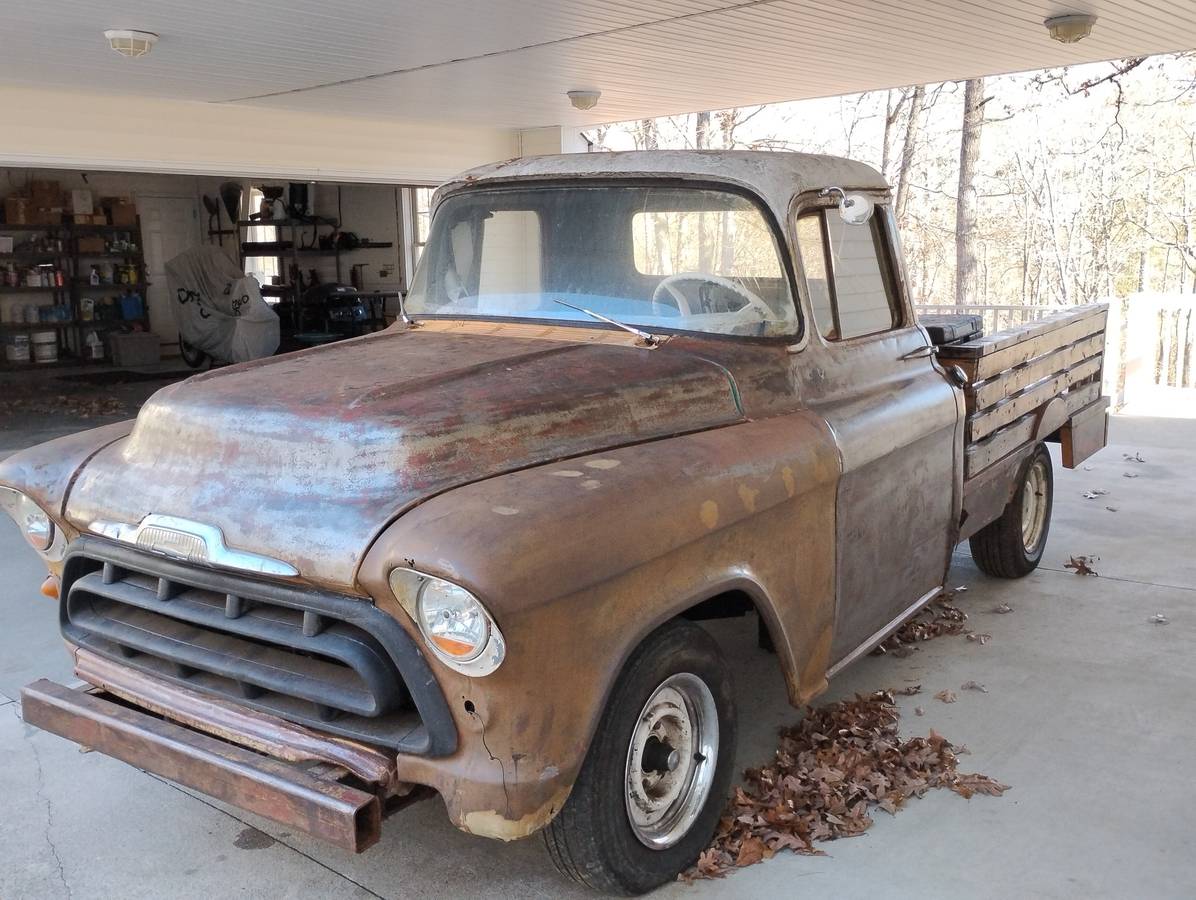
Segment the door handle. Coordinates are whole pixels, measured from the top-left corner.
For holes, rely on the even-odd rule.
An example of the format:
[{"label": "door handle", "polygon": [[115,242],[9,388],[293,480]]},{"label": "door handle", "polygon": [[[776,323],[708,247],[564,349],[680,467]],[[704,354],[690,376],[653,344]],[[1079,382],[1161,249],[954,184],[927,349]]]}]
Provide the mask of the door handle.
[{"label": "door handle", "polygon": [[932,344],[916,348],[900,356],[899,360],[908,360],[932,357],[938,353],[938,347]]}]

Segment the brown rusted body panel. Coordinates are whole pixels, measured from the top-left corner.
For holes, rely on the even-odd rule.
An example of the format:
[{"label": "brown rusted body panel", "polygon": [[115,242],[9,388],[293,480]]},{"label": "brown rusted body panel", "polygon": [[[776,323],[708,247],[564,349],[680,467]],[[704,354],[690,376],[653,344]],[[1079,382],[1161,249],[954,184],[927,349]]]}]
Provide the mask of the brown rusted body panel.
[{"label": "brown rusted body panel", "polygon": [[317,778],[299,769],[100,697],[42,679],[22,689],[22,716],[25,722],[252,812],[298,829],[341,848],[359,853],[379,840],[382,807],[376,795],[329,780]]},{"label": "brown rusted body panel", "polygon": [[66,516],[81,529],[96,520],[136,523],[152,512],[180,515],[220,527],[229,545],[270,556],[284,555],[311,583],[345,592],[355,591],[354,574],[363,551],[392,519],[423,499],[468,482],[571,455],[735,422],[742,417],[725,371],[683,351],[647,352],[635,347],[396,328],[364,338],[199,375],[158,392],[142,410],[130,437],[100,451],[81,473],[67,505]]},{"label": "brown rusted body panel", "polygon": [[[567,796],[612,683],[624,659],[648,632],[696,602],[729,590],[745,591],[758,603],[773,632],[793,701],[809,699],[824,687],[834,616],[834,496],[840,463],[826,424],[807,412],[577,458],[469,486],[429,501],[400,519],[368,553],[360,583],[409,629],[415,627],[385,586],[396,556],[410,558],[420,570],[450,578],[480,595],[491,608],[509,644],[505,664],[489,677],[470,679],[433,662],[463,737],[461,753],[445,760],[399,757],[398,778],[436,786],[458,826],[492,836],[520,837],[547,821]],[[484,730],[487,753],[474,752]]]},{"label": "brown rusted body panel", "polygon": [[[966,395],[946,377],[913,313],[891,214],[885,212],[884,231],[896,271],[897,328],[878,334],[831,343],[809,327],[789,341],[677,334],[654,350],[607,326],[431,320],[343,343],[199,375],[156,394],[132,428],[78,437],[56,463],[35,449],[0,464],[0,482],[34,489],[79,530],[96,520],[135,523],[150,513],[177,516],[220,527],[229,547],[291,562],[304,582],[376,603],[423,646],[418,628],[387,585],[397,566],[449,579],[478,596],[506,641],[506,659],[492,674],[471,679],[426,654],[460,736],[453,755],[376,758],[373,750],[213,704],[124,679],[81,658],[81,676],[171,718],[284,759],[317,759],[369,774],[382,767],[393,785],[425,785],[441,793],[453,822],[471,832],[507,840],[526,836],[546,824],[565,803],[622,662],[650,631],[699,602],[731,591],[752,601],[769,627],[792,702],[802,704],[824,689],[828,678],[942,583],[960,533],[1005,507],[1019,457],[1006,454],[965,485]],[[440,196],[481,184],[544,179],[646,177],[729,183],[758,194],[786,235],[788,261],[802,284],[794,224],[796,213],[833,202],[816,194],[829,183],[887,198],[883,179],[865,166],[831,158],[721,152],[691,156],[627,154],[511,161],[448,184]],[[190,751],[171,752],[171,777],[236,794],[253,780],[220,789],[221,765]],[[162,757],[153,728],[140,749],[128,727],[108,742],[120,758]],[[1026,434],[1075,414],[1065,403],[1040,410]],[[1093,443],[1092,415],[1070,436],[1077,454]],[[1015,340],[997,348],[1004,358],[1030,361]],[[808,297],[795,285],[802,320],[813,320]],[[1089,343],[1057,358],[1079,361]],[[331,830],[344,840],[343,816]]]}]

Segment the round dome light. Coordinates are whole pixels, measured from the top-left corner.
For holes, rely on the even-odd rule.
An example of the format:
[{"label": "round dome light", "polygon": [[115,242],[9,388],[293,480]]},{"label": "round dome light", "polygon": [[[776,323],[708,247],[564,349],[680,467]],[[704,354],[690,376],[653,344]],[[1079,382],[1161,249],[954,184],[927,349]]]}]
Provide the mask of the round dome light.
[{"label": "round dome light", "polygon": [[110,48],[121,55],[130,58],[139,58],[148,54],[158,40],[158,35],[153,33],[135,30],[105,30],[104,37],[108,40]]}]

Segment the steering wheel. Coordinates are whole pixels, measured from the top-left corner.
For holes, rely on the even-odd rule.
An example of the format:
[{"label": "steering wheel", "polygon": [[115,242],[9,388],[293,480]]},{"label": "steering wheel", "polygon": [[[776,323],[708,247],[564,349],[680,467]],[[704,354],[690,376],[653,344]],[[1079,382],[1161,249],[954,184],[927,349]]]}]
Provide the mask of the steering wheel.
[{"label": "steering wheel", "polygon": [[741,284],[731,279],[713,274],[696,272],[682,272],[665,277],[657,286],[652,295],[653,304],[659,304],[664,294],[668,294],[676,303],[682,316],[693,315],[687,296],[676,286],[682,283],[694,281],[715,284],[743,298],[747,307],[753,308],[764,321],[772,317],[772,312],[764,300]]}]

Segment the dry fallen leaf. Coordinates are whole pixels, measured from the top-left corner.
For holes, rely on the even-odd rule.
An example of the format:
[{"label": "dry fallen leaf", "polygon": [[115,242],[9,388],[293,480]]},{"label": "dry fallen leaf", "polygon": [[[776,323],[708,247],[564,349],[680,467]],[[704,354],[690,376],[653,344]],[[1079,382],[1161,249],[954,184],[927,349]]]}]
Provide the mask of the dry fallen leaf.
[{"label": "dry fallen leaf", "polygon": [[993,638],[989,633],[968,633],[966,637],[968,641],[979,643],[980,645],[984,645]]},{"label": "dry fallen leaf", "polygon": [[805,855],[825,855],[814,846],[816,842],[860,835],[871,826],[874,807],[893,815],[912,798],[922,796],[931,788],[944,788],[969,798],[977,794],[998,795],[1008,787],[984,775],[957,773],[958,757],[962,750],[933,730],[926,736],[901,740],[898,732],[899,714],[892,692],[882,691],[808,710],[800,723],[780,731],[780,743],[770,764],[748,770],[721,817],[711,846],[700,854],[696,865],[678,877],[683,881],[722,877],[732,870],[760,862],[785,849]]},{"label": "dry fallen leaf", "polygon": [[967,614],[950,602],[956,592],[950,591],[944,593],[903,624],[873,652],[877,654],[888,653],[898,658],[906,657],[917,648],[909,645],[944,635],[955,635],[964,631]]},{"label": "dry fallen leaf", "polygon": [[1007,614],[1013,612],[1013,607],[1007,603],[1002,603],[991,610],[992,613],[1001,614]]},{"label": "dry fallen leaf", "polygon": [[1101,496],[1106,495],[1109,491],[1102,489],[1094,489],[1086,491],[1082,494],[1083,497],[1090,500],[1099,498]]},{"label": "dry fallen leaf", "polygon": [[1110,511],[1111,512],[1118,512],[1118,508],[1110,506],[1106,506],[1106,510]]},{"label": "dry fallen leaf", "polygon": [[1164,614],[1153,614],[1148,620],[1149,623],[1164,625],[1169,624],[1169,620]]},{"label": "dry fallen leaf", "polygon": [[1100,559],[1099,558],[1085,555],[1073,556],[1064,564],[1064,568],[1073,569],[1077,575],[1085,575],[1098,576],[1098,572],[1091,565]]},{"label": "dry fallen leaf", "polygon": [[924,708],[920,706],[914,708],[915,714],[918,716],[924,716]]},{"label": "dry fallen leaf", "polygon": [[989,693],[987,689],[984,685],[972,680],[970,680],[961,685],[961,689],[966,690],[973,690],[985,693]]},{"label": "dry fallen leaf", "polygon": [[905,696],[912,696],[921,692],[921,683],[894,690],[892,693]]},{"label": "dry fallen leaf", "polygon": [[957,698],[955,693],[948,689],[944,689],[934,695],[935,698],[945,703],[955,703]]},{"label": "dry fallen leaf", "polygon": [[1147,461],[1141,456],[1140,451],[1136,451],[1133,455],[1123,453],[1123,458],[1127,461],[1139,463],[1143,463]]},{"label": "dry fallen leaf", "polygon": [[1122,477],[1129,478],[1134,478],[1138,477],[1137,473],[1124,472]]}]

